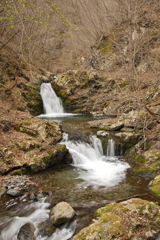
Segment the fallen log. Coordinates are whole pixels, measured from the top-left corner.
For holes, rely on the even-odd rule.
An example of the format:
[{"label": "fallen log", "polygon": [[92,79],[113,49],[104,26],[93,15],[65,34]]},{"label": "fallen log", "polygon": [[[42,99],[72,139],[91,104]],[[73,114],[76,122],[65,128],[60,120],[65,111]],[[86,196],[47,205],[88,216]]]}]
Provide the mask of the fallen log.
[{"label": "fallen log", "polygon": [[72,206],[75,210],[78,209],[93,208],[98,208],[106,206],[108,204],[113,203],[117,203],[128,200],[132,198],[139,198],[147,195],[147,193],[143,193],[145,194],[138,194],[123,198],[115,200],[109,201],[108,200],[101,202],[97,203],[96,201],[96,203],[86,204],[80,204],[72,205]]}]

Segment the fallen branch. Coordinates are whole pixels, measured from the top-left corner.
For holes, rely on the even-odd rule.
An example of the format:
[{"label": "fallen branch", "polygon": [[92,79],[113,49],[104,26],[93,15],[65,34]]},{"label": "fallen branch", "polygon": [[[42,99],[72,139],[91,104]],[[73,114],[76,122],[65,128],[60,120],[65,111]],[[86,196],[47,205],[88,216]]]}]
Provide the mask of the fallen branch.
[{"label": "fallen branch", "polygon": [[107,205],[107,204],[114,203],[118,203],[123,201],[128,200],[132,198],[137,198],[142,197],[147,195],[147,193],[143,194],[140,194],[134,195],[124,198],[119,199],[112,201],[106,201],[108,200],[99,203],[85,204],[79,204],[72,206],[74,209],[78,209],[89,208],[93,208],[91,207],[96,208],[103,207]]}]

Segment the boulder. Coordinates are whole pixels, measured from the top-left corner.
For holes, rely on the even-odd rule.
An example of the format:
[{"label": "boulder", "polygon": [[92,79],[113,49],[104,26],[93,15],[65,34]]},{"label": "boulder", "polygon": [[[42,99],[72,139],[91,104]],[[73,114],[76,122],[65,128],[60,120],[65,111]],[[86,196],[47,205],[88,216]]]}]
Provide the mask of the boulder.
[{"label": "boulder", "polygon": [[35,236],[34,235],[35,228],[33,224],[31,223],[27,223],[21,227],[18,234],[17,239],[18,240],[36,240]]},{"label": "boulder", "polygon": [[132,199],[119,203],[111,203],[104,207],[97,210],[96,213],[97,218],[93,222],[91,225],[83,229],[76,235],[71,240],[77,240],[81,239],[88,240],[96,240],[105,239],[109,240],[118,239],[128,240],[129,239],[140,240],[159,239],[160,233],[160,207],[154,203],[140,199],[136,198]]},{"label": "boulder", "polygon": [[149,184],[149,190],[153,193],[159,197],[160,197],[160,175],[157,175]]},{"label": "boulder", "polygon": [[141,138],[141,134],[139,134],[132,132],[118,132],[120,133],[116,133],[115,136],[121,140],[119,141],[123,144],[124,150],[127,150],[128,149],[137,143]]},{"label": "boulder", "polygon": [[47,220],[46,221],[39,224],[38,227],[38,234],[42,236],[40,237],[44,237],[46,239],[47,236],[48,238],[56,231],[56,227],[50,222],[52,221]]},{"label": "boulder", "polygon": [[15,188],[13,189],[9,189],[7,192],[7,194],[15,197],[22,196],[23,194],[21,191]]},{"label": "boulder", "polygon": [[132,110],[127,113],[123,113],[118,119],[121,123],[122,121],[125,127],[128,127],[136,129],[142,129],[147,127],[147,128],[151,129],[155,124],[155,122],[151,117],[148,112],[141,110],[143,111],[138,111]]},{"label": "boulder", "polygon": [[97,131],[97,136],[105,136],[109,135],[109,133],[103,130],[99,130],[101,131]]},{"label": "boulder", "polygon": [[123,122],[118,121],[118,119],[104,119],[100,120],[97,120],[88,122],[88,124],[89,124],[91,128],[97,128],[109,131],[116,131],[120,130],[124,126]]},{"label": "boulder", "polygon": [[5,121],[0,130],[2,131],[2,140],[0,146],[0,155],[2,159],[0,169],[0,174],[5,174],[6,172],[17,171],[17,174],[26,174],[27,171],[36,172],[43,170],[51,166],[67,161],[66,159],[69,153],[65,146],[56,144],[61,140],[62,135],[61,128],[59,124],[53,121],[35,118],[32,117],[28,114],[24,114],[18,122],[14,123],[10,123],[9,128],[3,130]]},{"label": "boulder", "polygon": [[66,202],[62,202],[58,203],[56,206],[55,205],[52,209],[50,213],[50,219],[52,223],[56,226],[60,225],[67,222],[72,221],[70,220],[74,217],[75,213],[74,209]]}]

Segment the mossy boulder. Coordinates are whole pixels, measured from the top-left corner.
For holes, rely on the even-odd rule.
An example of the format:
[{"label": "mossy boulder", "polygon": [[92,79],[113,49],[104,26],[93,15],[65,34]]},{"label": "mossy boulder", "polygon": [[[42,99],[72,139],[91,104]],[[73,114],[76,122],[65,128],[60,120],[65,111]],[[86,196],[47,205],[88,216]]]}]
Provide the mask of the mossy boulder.
[{"label": "mossy boulder", "polygon": [[142,150],[141,141],[134,146],[127,150],[125,154],[125,158],[129,161],[132,166],[133,164],[133,171],[136,172],[142,172],[140,173],[146,172],[155,173],[159,171],[160,169],[160,150],[156,148],[157,144],[152,146],[147,150],[146,151]]},{"label": "mossy boulder", "polygon": [[130,132],[118,132],[120,133],[116,133],[115,135],[120,141],[123,146],[124,151],[128,150],[130,148],[134,145],[139,142],[139,141],[142,137],[140,133]]},{"label": "mossy boulder", "polygon": [[160,227],[160,207],[154,203],[140,199],[136,198],[132,199],[119,203],[112,203],[104,207],[97,210],[96,213],[96,218],[91,225],[81,230],[77,235],[72,238],[72,240],[99,240],[101,239],[106,240],[121,239],[125,240],[132,239],[139,239],[143,240],[156,239],[157,235],[158,237],[160,233],[159,225]]},{"label": "mossy boulder", "polygon": [[149,190],[153,193],[159,197],[160,197],[160,175],[157,175],[149,184]]},{"label": "mossy boulder", "polygon": [[27,168],[29,172],[33,173],[38,172],[53,166],[56,165],[63,163],[67,163],[68,160],[70,156],[68,150],[65,145],[57,145],[53,147],[55,148],[50,149],[46,152],[42,153],[41,155],[37,155],[36,157],[32,159],[27,163],[26,164],[26,168]]},{"label": "mossy boulder", "polygon": [[[100,83],[97,79],[99,78],[95,72],[91,72],[74,70],[70,70],[66,72],[61,74],[51,82],[52,86],[56,93],[63,101],[64,107],[68,108],[72,111],[77,110],[78,108],[78,112],[90,112],[85,110],[84,109],[85,105],[88,100],[88,94],[91,94],[91,91],[94,91],[94,89],[99,89],[97,88],[101,87]],[[87,107],[89,107],[88,105],[87,103]]]},{"label": "mossy boulder", "polygon": [[11,121],[8,126],[8,122],[2,122],[1,127],[2,139],[0,147],[0,173],[3,174],[10,172],[13,172],[13,174],[26,174],[27,171],[36,172],[40,171],[56,164],[68,162],[69,155],[68,151],[65,146],[56,144],[61,140],[62,135],[61,128],[59,124],[53,121],[45,120],[32,117],[28,114],[24,114],[17,122],[12,123]]}]

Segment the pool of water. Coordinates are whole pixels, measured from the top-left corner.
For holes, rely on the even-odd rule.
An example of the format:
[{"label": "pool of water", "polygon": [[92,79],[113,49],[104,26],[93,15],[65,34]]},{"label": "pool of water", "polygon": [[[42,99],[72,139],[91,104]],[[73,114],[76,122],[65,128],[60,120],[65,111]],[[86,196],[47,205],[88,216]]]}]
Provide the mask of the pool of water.
[{"label": "pool of water", "polygon": [[[126,168],[125,173],[125,177],[120,181],[116,184],[111,185],[101,186],[94,184],[87,185],[83,179],[78,176],[84,175],[86,170],[82,168],[76,167],[73,164],[65,166],[53,167],[42,172],[37,173],[31,176],[33,181],[37,182],[40,188],[44,191],[49,192],[53,192],[51,196],[47,197],[45,201],[52,205],[56,204],[61,201],[65,201],[69,203],[76,210],[78,218],[80,218],[80,222],[78,226],[76,231],[78,231],[82,228],[90,223],[96,208],[102,206],[111,201],[114,201],[120,199],[125,199],[131,197],[144,195],[142,198],[150,200],[156,200],[154,196],[149,192],[147,187],[149,180],[145,179],[144,178],[133,173],[131,168]],[[95,135],[98,129],[89,129],[88,121],[94,120],[89,116],[71,116],[69,117],[63,117],[57,119],[53,118],[48,118],[51,120],[58,121],[62,126],[62,130],[67,133],[71,134],[73,139],[84,139],[90,135]],[[12,201],[13,207],[6,208],[2,209],[0,215],[3,220],[3,223],[1,223],[0,227],[6,227],[9,218],[13,218],[18,214],[23,215],[29,215],[29,213],[22,211],[23,207],[27,210],[27,204],[32,204],[28,202],[23,203],[23,199],[16,202]],[[122,155],[118,160],[126,162]],[[36,191],[35,186],[28,191]],[[108,134],[107,137],[103,139],[104,143],[108,138]]]}]

